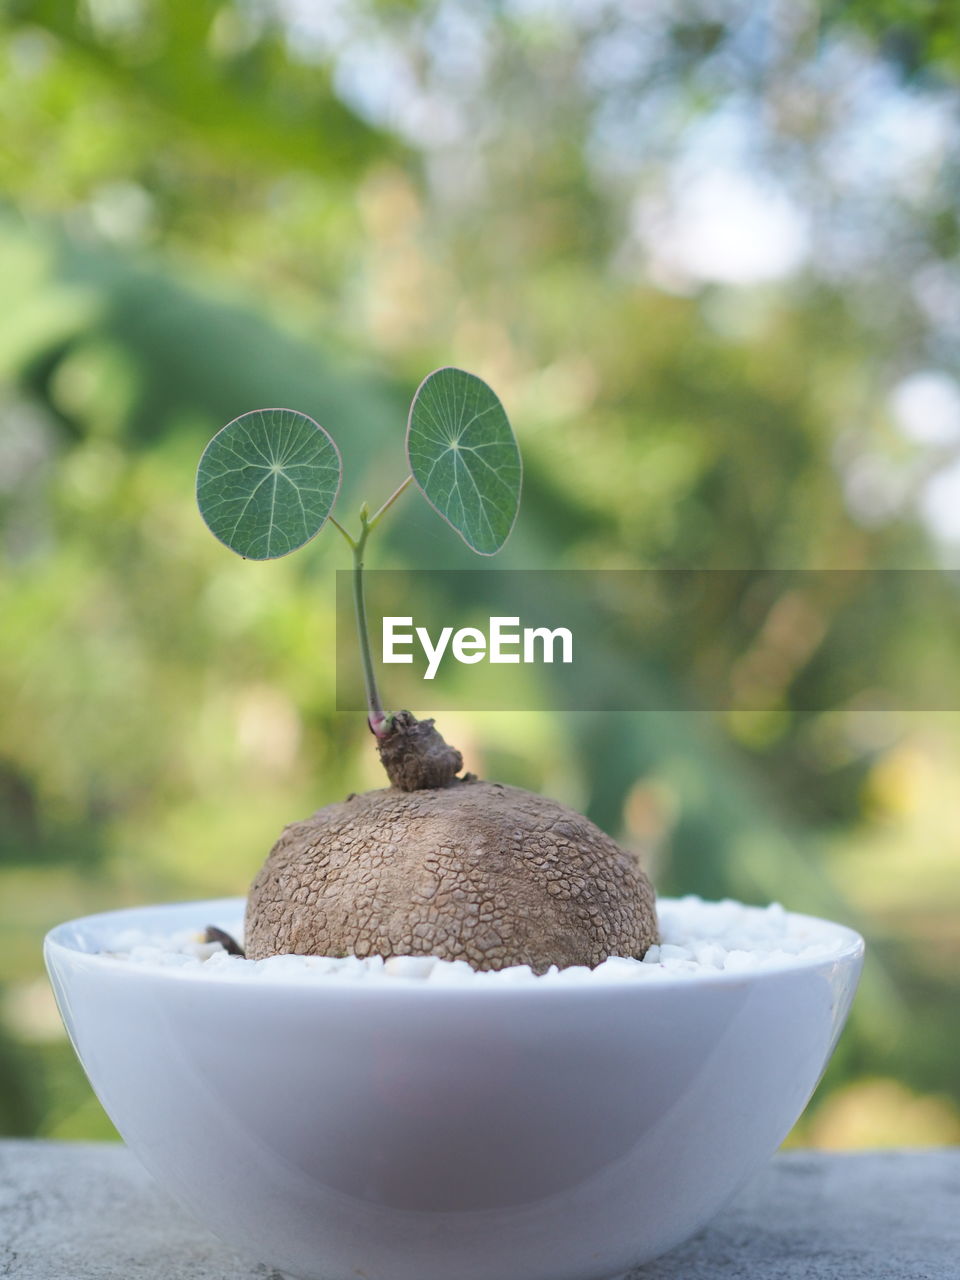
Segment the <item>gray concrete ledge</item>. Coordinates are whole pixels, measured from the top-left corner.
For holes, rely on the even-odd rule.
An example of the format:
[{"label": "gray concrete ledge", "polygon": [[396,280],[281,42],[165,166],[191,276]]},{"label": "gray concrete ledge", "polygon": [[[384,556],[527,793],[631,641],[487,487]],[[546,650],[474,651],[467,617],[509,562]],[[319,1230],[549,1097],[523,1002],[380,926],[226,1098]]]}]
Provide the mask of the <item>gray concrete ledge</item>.
[{"label": "gray concrete ledge", "polygon": [[[788,1153],[778,1156],[709,1228],[671,1254],[631,1274],[637,1280],[957,1280],[960,1275],[960,1148],[936,1151],[853,1154]],[[241,1260],[167,1199],[126,1149],[119,1145],[0,1141],[0,1276],[28,1280],[282,1280],[275,1271]]]}]

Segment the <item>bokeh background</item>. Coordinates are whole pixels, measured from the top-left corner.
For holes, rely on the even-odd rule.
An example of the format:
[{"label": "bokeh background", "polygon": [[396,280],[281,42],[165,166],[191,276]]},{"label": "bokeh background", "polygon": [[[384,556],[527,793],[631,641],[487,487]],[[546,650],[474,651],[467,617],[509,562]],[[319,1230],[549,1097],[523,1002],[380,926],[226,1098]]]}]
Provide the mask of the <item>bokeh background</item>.
[{"label": "bokeh background", "polygon": [[[0,1132],[78,1138],[113,1135],[64,1038],[40,965],[40,937],[51,924],[89,910],[243,891],[283,823],[379,780],[362,719],[334,711],[334,569],[345,564],[339,540],[325,533],[302,554],[264,566],[239,562],[209,537],[193,506],[193,469],[208,435],[242,410],[281,403],[312,413],[341,442],[348,478],[338,515],[383,498],[403,475],[402,432],[409,395],[428,368],[457,362],[488,378],[506,402],[526,455],[525,503],[502,567],[943,568],[960,565],[960,32],[950,7],[885,0],[636,0],[394,0],[7,0],[0,28]],[[678,686],[720,646],[766,694],[749,714],[449,715],[442,726],[478,772],[560,796],[644,853],[662,889],[785,903],[859,924],[872,954],[853,1020],[818,1095],[790,1141],[832,1147],[960,1141],[960,741],[958,636],[934,636],[944,712],[878,712],[869,694],[816,713],[809,685],[858,660],[856,644],[831,651],[831,600],[789,592],[759,608],[727,601],[695,636],[662,621],[655,646],[635,660]],[[468,552],[411,494],[373,553],[377,566],[468,567]],[[901,664],[931,662],[929,619],[912,607],[908,572],[900,607],[864,622],[864,639]]]}]

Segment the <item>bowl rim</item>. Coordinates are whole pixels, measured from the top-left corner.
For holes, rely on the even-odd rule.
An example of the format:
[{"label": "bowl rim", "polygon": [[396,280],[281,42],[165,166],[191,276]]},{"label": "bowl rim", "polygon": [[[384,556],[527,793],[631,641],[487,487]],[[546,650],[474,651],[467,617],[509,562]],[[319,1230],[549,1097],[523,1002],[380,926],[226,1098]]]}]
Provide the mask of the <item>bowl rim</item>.
[{"label": "bowl rim", "polygon": [[[148,912],[175,915],[186,910],[203,915],[243,915],[244,896],[147,904],[94,913],[64,921],[49,930],[43,940],[44,955],[48,962],[58,954],[67,963],[138,978],[193,983],[204,989],[261,989],[268,993],[280,989],[329,993],[340,990],[354,998],[418,990],[428,994],[424,998],[448,997],[470,992],[469,998],[530,998],[531,993],[562,992],[568,996],[580,992],[699,990],[706,986],[762,983],[793,974],[809,973],[861,962],[865,952],[865,939],[852,927],[821,917],[785,910],[788,917],[835,934],[840,945],[833,954],[779,960],[743,970],[710,969],[698,974],[662,974],[650,979],[617,978],[605,975],[575,982],[559,981],[432,983],[419,978],[395,976],[387,984],[364,977],[290,974],[274,973],[267,979],[252,973],[247,976],[205,974],[196,966],[168,966],[134,963],[120,957],[84,948],[75,935],[105,927],[112,921]],[[683,898],[662,897],[657,902],[681,903]],[[760,912],[768,908],[753,904],[737,903]]]}]

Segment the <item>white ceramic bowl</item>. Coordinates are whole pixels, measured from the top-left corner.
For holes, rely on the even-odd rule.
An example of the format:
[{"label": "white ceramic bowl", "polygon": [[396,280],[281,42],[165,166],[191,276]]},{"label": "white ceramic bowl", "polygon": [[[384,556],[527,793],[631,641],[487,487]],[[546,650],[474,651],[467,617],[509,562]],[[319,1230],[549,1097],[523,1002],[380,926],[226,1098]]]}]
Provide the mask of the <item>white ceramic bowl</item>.
[{"label": "white ceramic bowl", "polygon": [[839,945],[834,958],[738,972],[631,982],[480,984],[454,989],[410,980],[391,984],[314,980],[222,980],[101,956],[124,928],[169,933],[240,918],[242,902],[229,900],[116,911],[60,925],[45,941],[48,968],[71,1040],[102,1103],[130,1147],[159,1181],[223,1239],[276,1267],[309,1280],[596,1280],[620,1274],[676,1245],[702,1226],[779,1145],[807,1103],[845,1022],[862,966],[863,941],[854,931],[824,921],[815,927]]}]

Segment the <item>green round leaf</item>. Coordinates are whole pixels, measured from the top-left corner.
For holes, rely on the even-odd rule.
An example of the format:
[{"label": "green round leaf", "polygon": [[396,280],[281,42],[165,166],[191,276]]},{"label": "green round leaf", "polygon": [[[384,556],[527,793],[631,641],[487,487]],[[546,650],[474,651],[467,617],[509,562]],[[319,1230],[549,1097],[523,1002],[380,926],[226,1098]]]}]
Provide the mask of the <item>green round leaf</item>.
[{"label": "green round leaf", "polygon": [[333,507],[340,487],[342,467],[338,448],[328,433],[308,416],[291,410],[276,408],[249,412],[229,423],[208,444],[200,460],[197,476],[197,499],[201,515],[214,536],[243,558],[263,560],[281,557],[299,548],[318,533]]},{"label": "green round leaf", "polygon": [[432,373],[421,383],[411,406],[407,435],[407,453],[412,474],[425,497],[477,553],[490,556],[502,547],[513,527],[519,506],[522,472],[520,453],[509,420],[496,394],[483,380],[458,368],[446,367]]}]

